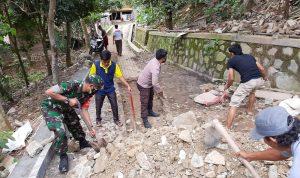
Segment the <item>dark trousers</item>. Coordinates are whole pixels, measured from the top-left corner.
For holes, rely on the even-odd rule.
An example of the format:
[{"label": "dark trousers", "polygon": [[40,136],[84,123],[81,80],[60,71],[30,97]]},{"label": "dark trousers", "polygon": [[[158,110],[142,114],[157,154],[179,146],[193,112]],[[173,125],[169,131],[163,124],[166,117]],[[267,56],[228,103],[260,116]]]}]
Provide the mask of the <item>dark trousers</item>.
[{"label": "dark trousers", "polygon": [[115,40],[116,47],[118,55],[122,55],[122,40]]},{"label": "dark trousers", "polygon": [[67,142],[66,131],[63,124],[64,123],[74,138],[74,139],[79,141],[80,140],[85,139],[85,135],[86,136],[80,123],[80,120],[77,114],[74,109],[65,112],[51,108],[42,108],[42,112],[44,117],[46,121],[47,126],[49,130],[54,132],[55,136],[54,147],[56,152],[60,154],[62,154],[66,153],[68,149]]},{"label": "dark trousers", "polygon": [[118,110],[117,97],[115,92],[112,92],[112,93],[105,95],[97,95],[97,93],[95,98],[96,104],[96,118],[99,122],[100,121],[102,120],[101,115],[101,111],[104,101],[105,97],[107,96],[109,100],[113,114],[113,120],[116,121],[114,122],[119,121]]},{"label": "dark trousers", "polygon": [[138,84],[137,83],[137,87],[140,92],[141,109],[141,118],[147,118],[149,111],[152,111],[153,107],[153,98],[154,94],[153,87],[149,88],[144,88]]}]

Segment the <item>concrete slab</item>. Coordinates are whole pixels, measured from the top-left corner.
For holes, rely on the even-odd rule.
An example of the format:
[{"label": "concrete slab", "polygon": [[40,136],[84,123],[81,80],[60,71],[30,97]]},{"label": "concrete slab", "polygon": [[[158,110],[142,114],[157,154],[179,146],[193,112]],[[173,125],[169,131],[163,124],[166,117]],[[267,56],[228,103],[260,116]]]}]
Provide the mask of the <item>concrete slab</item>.
[{"label": "concrete slab", "polygon": [[256,97],[259,98],[268,99],[281,101],[282,100],[288,99],[293,97],[293,95],[291,94],[279,92],[270,91],[266,90],[257,90],[255,93]]},{"label": "concrete slab", "polygon": [[[26,152],[21,159],[20,159],[15,167],[11,173],[8,177],[9,178],[24,177],[34,177],[38,178],[40,177],[44,177],[45,173],[45,171],[49,162],[52,158],[54,153],[52,148],[51,150],[52,143],[53,142],[49,143],[44,147],[42,152],[31,158]],[[36,132],[33,136],[31,140],[36,141],[42,143],[43,141],[48,139],[52,137],[52,135],[48,128],[47,128],[46,124],[44,120],[42,120],[42,121]]]}]

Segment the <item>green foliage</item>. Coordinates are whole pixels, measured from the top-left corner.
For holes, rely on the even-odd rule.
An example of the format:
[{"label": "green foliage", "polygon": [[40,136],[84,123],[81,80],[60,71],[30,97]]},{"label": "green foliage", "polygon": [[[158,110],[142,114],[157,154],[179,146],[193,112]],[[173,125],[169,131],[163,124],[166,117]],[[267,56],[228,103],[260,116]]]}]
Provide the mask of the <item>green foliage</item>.
[{"label": "green foliage", "polygon": [[4,40],[5,37],[10,34],[10,35],[14,36],[16,35],[16,31],[15,29],[10,27],[9,24],[5,23],[4,22],[4,18],[0,13],[0,47],[6,47],[9,45],[5,43]]},{"label": "green foliage", "polygon": [[65,54],[67,46],[66,41],[64,38],[64,33],[60,32],[55,32],[55,39],[57,48],[60,52],[64,52]]},{"label": "green foliage", "polygon": [[204,54],[204,56],[213,56],[216,50],[217,52],[218,48],[219,44],[220,46],[220,40],[216,39],[217,40],[209,40],[209,42],[205,44],[204,44],[203,48]]},{"label": "green foliage", "polygon": [[241,0],[223,0],[219,1],[215,4],[208,0],[201,1],[207,5],[207,7],[205,10],[205,14],[208,15],[210,21],[220,21],[225,20],[231,18],[238,18],[242,17],[243,10],[244,10],[242,6],[241,5]]},{"label": "green foliage", "polygon": [[44,73],[40,71],[35,71],[37,72],[33,72],[29,73],[29,77],[28,77],[30,81],[35,82],[36,82],[40,81],[46,77],[45,73]]},{"label": "green foliage", "polygon": [[141,24],[148,25],[156,23],[164,14],[161,10],[160,8],[154,7],[147,7],[145,8],[140,10],[137,17],[137,21]]},{"label": "green foliage", "polygon": [[72,22],[81,18],[83,18],[89,15],[89,13],[94,11],[97,6],[97,1],[95,0],[84,1],[82,0],[58,0],[57,2],[56,15],[56,19],[55,21],[57,25],[59,25],[63,22]]},{"label": "green foliage", "polygon": [[12,132],[8,132],[5,131],[1,132],[0,133],[0,149],[4,148],[8,148],[6,145],[7,142],[8,144],[8,139],[14,140],[14,138],[12,136]]}]

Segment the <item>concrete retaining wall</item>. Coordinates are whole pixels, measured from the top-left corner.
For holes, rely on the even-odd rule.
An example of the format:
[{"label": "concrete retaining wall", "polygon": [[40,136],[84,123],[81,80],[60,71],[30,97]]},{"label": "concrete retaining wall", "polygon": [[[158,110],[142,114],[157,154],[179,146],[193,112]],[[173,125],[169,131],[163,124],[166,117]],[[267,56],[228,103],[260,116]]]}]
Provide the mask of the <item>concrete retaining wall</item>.
[{"label": "concrete retaining wall", "polygon": [[193,70],[211,79],[223,79],[227,77],[227,73],[226,64],[229,58],[228,48],[232,43],[237,42],[241,44],[244,53],[252,54],[256,59],[264,65],[268,73],[268,78],[271,83],[271,87],[288,90],[300,91],[300,40],[287,38],[283,39],[272,37],[252,35],[226,34],[196,33],[185,34],[181,33],[166,33],[154,31],[149,31],[144,29],[136,28],[134,41],[139,44],[143,44],[152,52],[159,48],[167,49],[169,53],[168,60],[172,60],[173,62]]}]

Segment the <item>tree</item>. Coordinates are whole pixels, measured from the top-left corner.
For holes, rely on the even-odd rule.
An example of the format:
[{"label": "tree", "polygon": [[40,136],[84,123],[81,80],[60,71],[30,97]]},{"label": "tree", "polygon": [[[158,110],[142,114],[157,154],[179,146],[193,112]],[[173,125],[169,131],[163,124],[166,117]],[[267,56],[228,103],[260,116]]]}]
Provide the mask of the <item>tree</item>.
[{"label": "tree", "polygon": [[283,15],[285,19],[288,19],[289,17],[290,4],[290,0],[285,0],[284,2],[283,11]]},{"label": "tree", "polygon": [[70,51],[71,47],[71,23],[76,20],[79,20],[89,15],[89,13],[95,10],[96,5],[96,1],[94,0],[85,1],[79,0],[58,0],[57,7],[56,19],[56,23],[57,25],[61,25],[62,23],[66,23],[67,38],[66,41],[67,41],[66,62],[67,67],[72,66],[71,59]]},{"label": "tree", "polygon": [[52,79],[53,83],[58,83],[58,65],[57,67],[58,55],[57,48],[55,40],[54,27],[54,21],[56,6],[56,0],[49,0],[49,5],[48,22],[48,32],[50,43],[51,49],[52,67]]},{"label": "tree", "polygon": [[[146,9],[148,8],[152,9],[154,7],[160,11],[164,13],[165,26],[169,29],[173,29],[173,17],[176,11],[182,6],[192,2],[192,0],[127,0],[128,3],[136,7],[141,7]],[[157,13],[157,11],[153,12],[156,13]]]},{"label": "tree", "polygon": [[[25,70],[25,67],[22,60],[20,53],[19,46],[18,48],[17,34],[13,35],[9,33],[9,35],[8,33],[9,39],[12,44],[12,51],[16,54],[21,68],[22,74],[24,78],[26,86],[28,87],[29,86],[29,82],[27,74]],[[8,24],[11,28],[15,25],[11,20],[11,16],[9,12],[9,3],[10,1],[6,2],[1,2],[1,9],[4,15],[2,20]]]},{"label": "tree", "polygon": [[[39,38],[40,38],[42,44],[45,61],[47,67],[47,71],[48,75],[52,75],[51,64],[50,60],[48,56],[48,51],[46,43],[47,37],[47,21],[48,1],[46,0],[15,0],[10,2],[14,3],[13,4],[17,12],[16,11],[16,15],[20,16],[17,19],[18,23],[24,24],[26,26],[35,27],[31,33],[37,29],[39,34]],[[24,19],[27,22],[29,23],[24,23]],[[24,30],[24,28],[20,27],[20,28]]]}]

